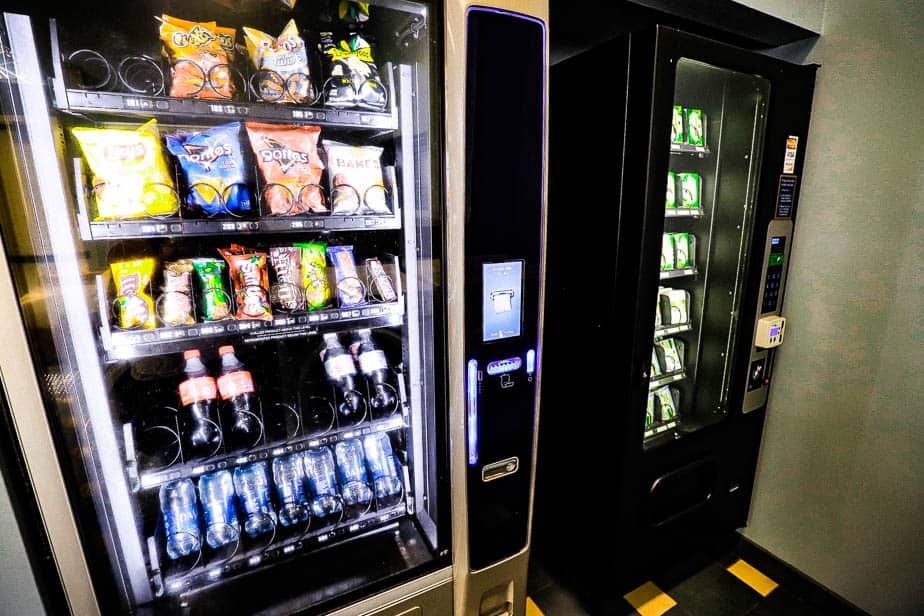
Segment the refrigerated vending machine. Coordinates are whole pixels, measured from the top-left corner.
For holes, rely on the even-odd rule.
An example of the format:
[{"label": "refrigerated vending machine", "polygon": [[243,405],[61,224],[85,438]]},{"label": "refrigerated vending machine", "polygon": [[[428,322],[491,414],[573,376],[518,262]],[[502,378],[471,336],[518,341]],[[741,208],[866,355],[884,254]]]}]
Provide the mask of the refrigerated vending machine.
[{"label": "refrigerated vending machine", "polygon": [[49,611],[78,614],[117,613],[524,615],[538,405],[545,212],[546,2],[499,2],[203,0],[34,7],[34,14],[4,13],[0,31],[2,231],[0,370],[18,476],[34,497],[33,520],[44,545],[33,546]]},{"label": "refrigerated vending machine", "polygon": [[[551,185],[544,412],[540,442],[536,545],[550,562],[566,562],[583,571],[573,547],[590,543],[618,556],[606,571],[586,571],[603,595],[614,580],[639,580],[649,566],[746,524],[776,345],[784,338],[783,298],[810,113],[816,66],[800,66],[665,27],[651,26],[616,39],[552,66],[550,127]],[[574,103],[587,93],[586,86],[603,73],[616,85],[588,128]],[[562,520],[569,520],[568,493],[594,512],[596,522],[561,533]],[[616,502],[615,508],[600,509],[605,501]]]}]

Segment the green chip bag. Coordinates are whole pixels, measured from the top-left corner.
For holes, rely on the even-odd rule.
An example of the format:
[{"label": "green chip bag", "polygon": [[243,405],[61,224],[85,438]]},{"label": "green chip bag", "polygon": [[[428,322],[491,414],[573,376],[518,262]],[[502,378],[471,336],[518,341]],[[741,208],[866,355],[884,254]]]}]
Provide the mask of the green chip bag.
[{"label": "green chip bag", "polygon": [[668,171],[668,175],[667,188],[665,206],[666,209],[673,209],[677,207],[676,198],[676,175],[672,172]]},{"label": "green chip bag", "polygon": [[674,265],[676,269],[681,269],[693,266],[691,248],[692,244],[689,233],[673,233],[674,252],[675,251]]},{"label": "green chip bag", "polygon": [[664,271],[671,270],[675,268],[674,262],[675,256],[673,237],[671,233],[664,233],[662,239],[661,270]]},{"label": "green chip bag", "polygon": [[702,146],[705,144],[704,133],[704,122],[702,110],[693,108],[685,108],[683,111],[687,131],[686,136],[686,143],[697,146]]},{"label": "green chip bag", "polygon": [[699,174],[695,173],[680,173],[681,193],[681,207],[691,209],[698,209],[700,205],[701,183]]},{"label": "green chip bag", "polygon": [[682,106],[676,105],[673,108],[671,135],[671,142],[675,144],[680,144],[684,143],[684,118]]}]

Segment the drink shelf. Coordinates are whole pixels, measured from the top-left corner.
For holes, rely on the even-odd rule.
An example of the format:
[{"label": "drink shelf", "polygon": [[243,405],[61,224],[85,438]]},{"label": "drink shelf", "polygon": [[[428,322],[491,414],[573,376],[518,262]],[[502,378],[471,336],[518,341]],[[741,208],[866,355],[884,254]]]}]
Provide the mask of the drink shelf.
[{"label": "drink shelf", "polygon": [[687,218],[700,218],[704,216],[702,208],[665,208],[665,217],[668,218],[676,217]]},{"label": "drink shelf", "polygon": [[653,391],[665,385],[668,385],[686,378],[686,373],[682,369],[681,371],[653,378],[649,381],[649,391]]},{"label": "drink shelf", "polygon": [[691,331],[692,329],[692,324],[688,323],[687,324],[663,326],[655,329],[654,334],[654,338],[657,339],[676,334]]},{"label": "drink shelf", "polygon": [[671,143],[670,150],[671,154],[686,155],[690,155],[702,158],[712,153],[706,145],[701,146],[686,144]]},{"label": "drink shelf", "polygon": [[286,441],[257,446],[251,449],[219,454],[205,459],[197,459],[165,468],[138,472],[137,489],[144,490],[158,487],[163,483],[185,478],[195,478],[203,474],[221,470],[230,470],[239,465],[262,461],[268,461],[275,457],[306,450],[310,448],[331,445],[343,440],[360,437],[370,434],[407,428],[407,424],[401,413],[392,416],[363,422],[355,426],[335,428],[323,433],[300,436]]},{"label": "drink shelf", "polygon": [[265,233],[278,233],[333,230],[345,231],[401,229],[401,212],[389,215],[365,215],[361,216],[317,215],[266,217],[255,219],[214,219],[184,220],[179,218],[159,219],[154,218],[122,221],[88,222],[88,239],[96,240],[120,238],[165,237]]},{"label": "drink shelf", "polygon": [[665,280],[678,278],[688,276],[694,275],[698,272],[695,267],[686,267],[688,268],[667,270],[660,271],[660,280]]},{"label": "drink shelf", "polygon": [[306,313],[276,316],[272,321],[252,320],[227,320],[183,326],[130,330],[118,330],[108,325],[108,319],[100,329],[103,348],[109,362],[180,352],[198,347],[204,343],[213,345],[224,339],[236,338],[248,342],[311,336],[321,333],[343,331],[360,327],[371,328],[400,325],[403,321],[404,309],[403,295],[395,302],[374,303],[348,308],[331,308]]},{"label": "drink shelf", "polygon": [[[189,590],[198,590],[208,585],[255,569],[347,539],[382,531],[397,526],[399,519],[407,515],[407,506],[403,502],[378,510],[371,511],[361,516],[332,525],[308,531],[301,535],[274,542],[268,547],[242,551],[232,557],[213,563],[198,565],[187,572],[168,575],[163,579],[160,570],[155,570],[154,587],[160,587],[166,594],[177,595]],[[148,553],[156,550],[156,541],[154,537],[148,537]]]},{"label": "drink shelf", "polygon": [[647,439],[666,432],[675,429],[680,425],[676,417],[666,422],[658,422],[647,428],[644,433],[644,438]]}]

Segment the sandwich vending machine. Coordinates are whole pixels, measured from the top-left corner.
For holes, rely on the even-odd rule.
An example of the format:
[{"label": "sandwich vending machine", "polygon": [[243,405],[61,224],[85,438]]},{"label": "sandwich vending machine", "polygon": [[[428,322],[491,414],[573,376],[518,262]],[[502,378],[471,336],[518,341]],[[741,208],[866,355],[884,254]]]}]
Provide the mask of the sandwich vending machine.
[{"label": "sandwich vending machine", "polygon": [[[566,562],[602,599],[615,580],[640,583],[647,570],[746,525],[776,347],[783,342],[785,327],[782,307],[817,66],[800,66],[664,26],[640,28],[552,66],[550,141],[552,174],[545,367],[546,383],[540,451],[536,541],[543,562]],[[615,86],[600,113],[601,127],[590,132],[578,124],[568,84],[587,84],[604,72]],[[606,518],[562,534],[557,527],[568,517],[565,494],[577,495],[595,512],[607,501]],[[590,543],[620,556],[606,572],[583,567],[574,547]],[[591,224],[574,226],[575,205]],[[568,329],[550,326],[567,320]]]},{"label": "sandwich vending machine", "polygon": [[34,567],[50,612],[161,614],[247,613],[524,615],[539,386],[545,202],[546,3],[513,0],[481,3],[412,1],[200,0],[39,7],[1,15],[0,108],[3,112],[0,298],[4,311],[0,357],[5,412],[3,442],[20,462],[9,472],[25,485],[36,536]]}]

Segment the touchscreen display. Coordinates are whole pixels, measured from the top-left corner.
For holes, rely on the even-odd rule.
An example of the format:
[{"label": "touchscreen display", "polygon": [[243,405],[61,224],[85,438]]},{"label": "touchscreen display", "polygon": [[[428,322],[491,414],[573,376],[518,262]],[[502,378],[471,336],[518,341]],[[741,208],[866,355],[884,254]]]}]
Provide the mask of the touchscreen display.
[{"label": "touchscreen display", "polygon": [[523,261],[505,261],[507,262],[483,263],[483,342],[521,336],[523,269]]}]

